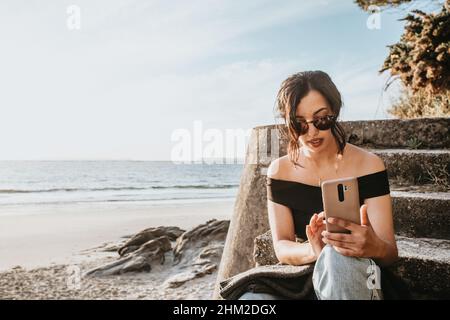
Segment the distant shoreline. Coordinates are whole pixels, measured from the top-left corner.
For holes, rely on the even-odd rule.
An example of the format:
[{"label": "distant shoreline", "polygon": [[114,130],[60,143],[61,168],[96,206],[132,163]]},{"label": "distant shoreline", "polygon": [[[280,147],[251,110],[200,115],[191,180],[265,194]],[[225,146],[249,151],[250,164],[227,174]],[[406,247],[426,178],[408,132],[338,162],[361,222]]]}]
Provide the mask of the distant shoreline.
[{"label": "distant shoreline", "polygon": [[12,212],[27,212],[27,210],[36,211],[43,211],[39,207],[54,206],[96,206],[121,205],[152,206],[151,207],[179,205],[202,203],[206,203],[223,202],[234,201],[235,196],[224,196],[220,197],[200,198],[183,198],[165,199],[143,200],[136,199],[122,200],[116,200],[118,199],[103,201],[99,200],[83,201],[76,200],[72,202],[60,201],[37,203],[22,203],[0,204],[0,216],[10,215],[15,214]]}]

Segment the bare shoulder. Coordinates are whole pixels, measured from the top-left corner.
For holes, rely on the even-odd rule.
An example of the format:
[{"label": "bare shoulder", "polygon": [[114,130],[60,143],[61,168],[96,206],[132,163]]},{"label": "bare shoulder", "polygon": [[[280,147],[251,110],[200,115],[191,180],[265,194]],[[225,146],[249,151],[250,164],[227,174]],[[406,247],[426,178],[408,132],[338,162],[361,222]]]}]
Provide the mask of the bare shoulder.
[{"label": "bare shoulder", "polygon": [[355,160],[355,164],[357,164],[361,171],[359,175],[363,175],[378,172],[386,169],[384,162],[382,158],[372,152],[351,144],[348,144],[351,156]]},{"label": "bare shoulder", "polygon": [[272,161],[269,166],[267,172],[267,176],[274,179],[281,178],[284,176],[288,165],[289,159],[288,155],[286,155]]}]

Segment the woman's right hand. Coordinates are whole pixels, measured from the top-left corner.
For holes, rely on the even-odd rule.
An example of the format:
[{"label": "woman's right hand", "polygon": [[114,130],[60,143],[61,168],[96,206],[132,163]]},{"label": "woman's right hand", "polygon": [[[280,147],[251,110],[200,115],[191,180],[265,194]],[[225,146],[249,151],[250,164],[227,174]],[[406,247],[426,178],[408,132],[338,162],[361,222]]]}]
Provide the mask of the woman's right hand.
[{"label": "woman's right hand", "polygon": [[325,230],[325,226],[323,218],[324,218],[324,210],[318,214],[315,214],[311,217],[309,225],[306,226],[306,234],[312,249],[314,255],[317,259],[321,252],[325,244],[322,240],[321,232]]}]

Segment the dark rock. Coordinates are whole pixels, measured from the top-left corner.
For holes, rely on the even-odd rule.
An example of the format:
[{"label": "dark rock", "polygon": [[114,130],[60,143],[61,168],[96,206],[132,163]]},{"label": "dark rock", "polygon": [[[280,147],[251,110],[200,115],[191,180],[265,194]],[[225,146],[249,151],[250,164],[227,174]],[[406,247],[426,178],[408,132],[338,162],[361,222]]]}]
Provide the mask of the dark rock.
[{"label": "dark rock", "polygon": [[228,231],[229,221],[225,220],[220,221],[213,219],[186,232],[178,238],[175,246],[173,250],[174,258],[174,264],[172,267],[174,275],[167,279],[164,283],[165,286],[173,288],[178,287],[189,281],[212,273],[217,270],[223,251],[224,242]]},{"label": "dark rock", "polygon": [[229,221],[225,220],[219,221],[215,219],[208,221],[204,224],[199,225],[192,229],[182,234],[176,241],[175,247],[173,248],[174,260],[174,265],[184,261],[190,262],[194,256],[198,254],[199,251],[203,250],[202,255],[205,257],[209,255],[209,259],[213,257],[212,251],[204,251],[208,246],[215,243],[219,243],[223,245],[223,243],[226,237],[229,226]]},{"label": "dark rock", "polygon": [[123,257],[116,261],[107,264],[103,266],[97,267],[86,272],[84,276],[104,276],[122,274],[127,272],[150,271],[153,263],[163,264],[165,260],[165,252],[170,251],[171,249],[171,244],[170,239],[166,236],[162,236],[149,241],[140,246],[137,250]]},{"label": "dark rock", "polygon": [[[228,230],[229,220],[220,221],[213,219],[184,232],[176,227],[162,227],[145,229],[134,236],[120,249],[121,256],[118,260],[88,271],[84,276],[104,276],[122,274],[128,272],[148,272],[152,270],[152,265],[156,263],[163,265],[167,258],[166,254],[170,254],[170,257],[174,264],[167,267],[171,269],[171,275],[163,284],[172,288],[178,287],[191,280],[211,274],[216,271],[222,255],[224,243]],[[175,246],[172,251],[171,243],[176,240]]]},{"label": "dark rock", "polygon": [[168,227],[164,226],[160,226],[158,227],[154,227],[145,229],[139,232],[135,235],[130,238],[125,244],[118,249],[118,253],[122,256],[134,251],[138,249],[143,244],[149,241],[160,237],[165,236],[171,241],[175,241],[185,230],[180,229],[179,227],[171,226]]}]

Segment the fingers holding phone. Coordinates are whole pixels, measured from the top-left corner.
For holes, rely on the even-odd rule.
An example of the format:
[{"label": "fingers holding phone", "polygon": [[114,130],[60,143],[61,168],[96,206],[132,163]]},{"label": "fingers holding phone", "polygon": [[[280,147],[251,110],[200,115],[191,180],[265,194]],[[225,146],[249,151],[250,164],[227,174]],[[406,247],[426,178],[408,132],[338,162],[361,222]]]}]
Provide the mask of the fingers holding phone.
[{"label": "fingers holding phone", "polygon": [[371,225],[367,211],[367,205],[365,204],[360,207],[361,219],[361,224],[358,224],[351,221],[340,218],[328,218],[327,225],[334,225],[346,229],[350,232],[349,234],[324,231],[322,234],[322,241],[333,246],[335,250],[344,255],[365,258],[375,258],[380,256],[385,246],[384,242],[377,236]]},{"label": "fingers holding phone", "polygon": [[318,214],[316,213],[312,216],[309,223],[306,227],[306,233],[308,240],[310,244],[315,257],[317,258],[325,245],[325,244],[322,240],[322,233],[325,229],[325,225],[323,220],[324,216],[324,211]]}]

